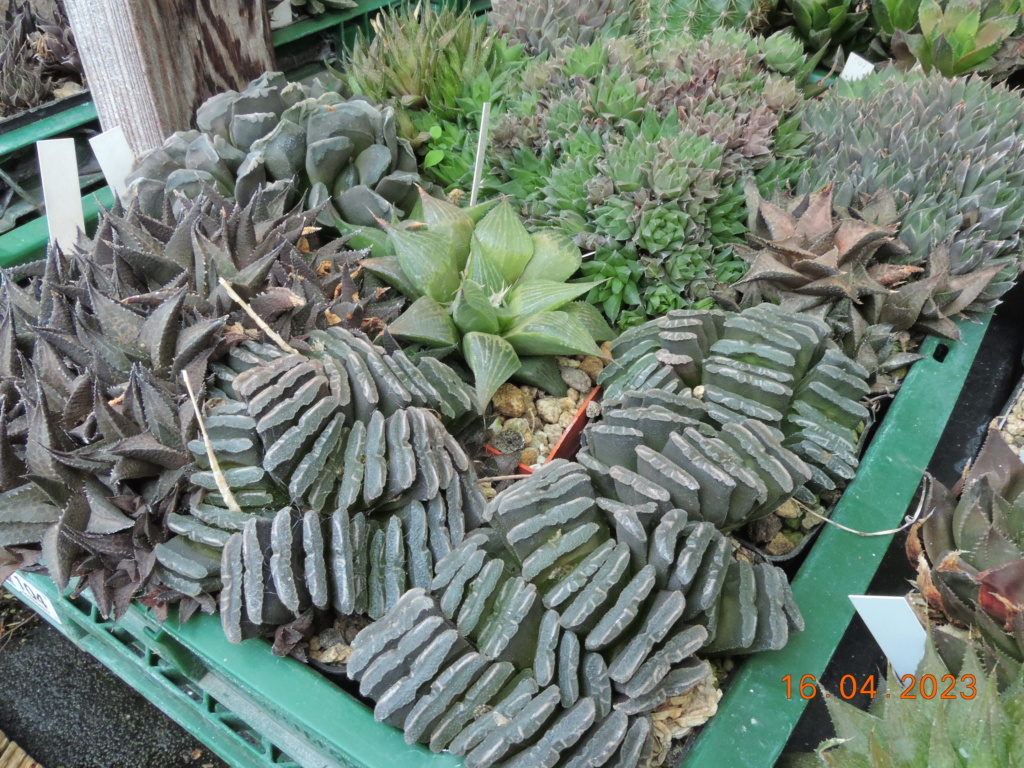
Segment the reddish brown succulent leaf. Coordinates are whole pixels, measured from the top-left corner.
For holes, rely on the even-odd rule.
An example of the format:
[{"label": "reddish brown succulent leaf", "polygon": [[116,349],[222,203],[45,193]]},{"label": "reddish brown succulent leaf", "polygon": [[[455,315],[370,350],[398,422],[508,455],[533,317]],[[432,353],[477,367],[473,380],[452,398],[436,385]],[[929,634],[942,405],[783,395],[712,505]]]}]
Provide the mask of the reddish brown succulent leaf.
[{"label": "reddish brown succulent leaf", "polygon": [[979,605],[993,616],[999,619],[1009,628],[1024,605],[1024,559],[1018,559],[1001,566],[980,573]]}]

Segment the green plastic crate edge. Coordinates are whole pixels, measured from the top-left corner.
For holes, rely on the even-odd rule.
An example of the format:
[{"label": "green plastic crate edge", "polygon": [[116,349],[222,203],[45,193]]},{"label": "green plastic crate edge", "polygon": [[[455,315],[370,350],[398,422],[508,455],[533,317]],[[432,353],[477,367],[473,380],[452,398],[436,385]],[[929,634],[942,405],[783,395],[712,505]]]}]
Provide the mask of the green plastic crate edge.
[{"label": "green plastic crate edge", "polygon": [[[449,755],[434,755],[419,747],[406,745],[399,731],[375,722],[369,709],[311,668],[272,655],[265,641],[228,644],[216,617],[198,616],[179,627],[173,619],[160,627],[140,606],[133,604],[125,621],[147,623],[164,643],[163,659],[174,659],[187,678],[190,665],[202,671],[198,684],[214,674],[218,699],[230,702],[239,716],[253,726],[254,713],[270,711],[281,720],[276,746],[288,754],[281,742],[316,743],[323,753],[334,753],[337,764],[357,768],[385,768],[399,763],[410,768],[454,768],[462,763]],[[793,636],[784,650],[760,654],[747,660],[730,682],[718,712],[697,739],[683,764],[685,768],[735,765],[747,768],[772,768],[806,704],[802,699],[785,699],[782,675],[822,674],[854,613],[846,595],[864,593],[892,537],[860,538],[828,526],[819,537],[794,581],[794,593],[804,614],[808,629]],[[867,452],[858,475],[835,510],[833,520],[864,531],[896,526],[905,512],[949,418],[991,318],[979,322],[960,322],[961,343],[927,339],[921,350],[926,358],[914,366]],[[50,597],[58,608],[66,607],[47,577],[27,575],[34,587]],[[97,623],[114,633],[122,625]],[[264,765],[258,762],[232,762],[237,766]],[[942,346],[949,351],[944,356],[934,354]]]}]

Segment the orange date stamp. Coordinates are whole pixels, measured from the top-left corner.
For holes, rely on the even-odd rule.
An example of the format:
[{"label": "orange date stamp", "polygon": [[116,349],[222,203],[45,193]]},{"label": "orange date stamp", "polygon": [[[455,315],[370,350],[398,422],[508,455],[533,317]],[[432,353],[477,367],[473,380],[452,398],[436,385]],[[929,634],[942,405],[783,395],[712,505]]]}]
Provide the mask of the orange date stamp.
[{"label": "orange date stamp", "polygon": [[[948,673],[938,678],[930,674],[924,674],[919,679],[914,675],[906,675],[899,679],[904,689],[899,692],[888,692],[883,695],[887,698],[918,699],[973,699],[976,695],[976,678],[970,674],[964,674],[958,678]],[[800,678],[796,691],[799,698],[810,700],[821,694],[825,698],[830,698],[834,695],[847,701],[859,695],[865,695],[872,699],[877,695],[875,675],[868,675],[860,682],[853,674],[842,675],[836,695],[819,689],[818,681],[814,675],[806,674]],[[792,675],[786,675],[781,680],[785,685],[786,699],[792,699],[794,695],[794,681]]]}]

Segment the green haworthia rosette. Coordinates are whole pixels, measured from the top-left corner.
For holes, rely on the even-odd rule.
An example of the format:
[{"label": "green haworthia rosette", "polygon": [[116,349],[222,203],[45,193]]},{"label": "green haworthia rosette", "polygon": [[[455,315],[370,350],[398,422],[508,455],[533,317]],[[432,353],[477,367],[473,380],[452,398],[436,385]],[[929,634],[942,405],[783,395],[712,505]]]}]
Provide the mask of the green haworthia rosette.
[{"label": "green haworthia rosette", "polygon": [[1018,671],[1004,691],[996,674],[970,649],[947,661],[941,658],[941,648],[929,640],[923,660],[915,672],[914,679],[928,686],[928,678],[955,683],[947,698],[898,696],[896,692],[902,690],[901,682],[891,668],[884,686],[875,694],[872,708],[865,713],[838,695],[828,696],[826,703],[838,737],[818,746],[816,763],[831,768],[879,768],[893,764],[895,755],[903,765],[955,765],[969,755],[970,762],[981,765],[1015,765],[1024,759],[1024,744],[1017,723],[1018,714],[1024,703],[1024,692]]},{"label": "green haworthia rosette", "polygon": [[[601,355],[595,341],[613,338],[612,328],[589,308],[574,300],[601,283],[566,283],[562,276],[570,276],[583,260],[578,247],[566,236],[553,232],[529,233],[507,199],[463,211],[444,201],[423,199],[423,214],[435,224],[389,230],[397,253],[397,263],[386,258],[365,260],[364,267],[417,299],[388,329],[393,336],[437,348],[457,345],[476,378],[477,407],[483,412],[497,388],[520,368],[520,357],[582,354]],[[455,253],[468,234],[469,252],[465,269],[458,275]],[[472,226],[474,212],[480,214],[479,222]],[[531,377],[539,383],[547,377]]]},{"label": "green haworthia rosette", "polygon": [[924,0],[924,2],[909,4],[910,25],[906,27],[908,11],[897,9],[896,18],[891,17],[889,6],[875,16],[890,24],[887,30],[892,36],[892,47],[898,58],[915,59],[926,73],[934,69],[948,77],[991,69],[1000,63],[995,57],[1001,46],[1011,38],[1020,26],[1020,6],[1012,0],[988,0],[979,4],[953,0],[939,3],[935,0]]}]

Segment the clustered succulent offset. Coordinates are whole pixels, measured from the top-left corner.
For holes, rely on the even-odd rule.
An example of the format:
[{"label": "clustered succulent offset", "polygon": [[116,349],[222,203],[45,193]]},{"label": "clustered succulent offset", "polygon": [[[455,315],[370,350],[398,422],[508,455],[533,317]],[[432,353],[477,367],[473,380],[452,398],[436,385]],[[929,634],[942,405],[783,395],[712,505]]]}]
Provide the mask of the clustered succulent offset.
[{"label": "clustered succulent offset", "polygon": [[392,221],[406,216],[418,200],[417,185],[421,183],[416,155],[410,143],[399,136],[393,108],[378,108],[359,98],[346,99],[318,83],[311,87],[289,81],[280,73],[268,73],[253,81],[241,92],[230,91],[215,95],[199,108],[196,117],[197,130],[174,133],[162,146],[140,157],[129,179],[129,194],[138,196],[142,210],[156,216],[165,194],[193,197],[209,188],[246,206],[258,189],[269,189],[285,196],[289,204],[299,203],[307,209],[321,209],[320,221],[329,226],[375,226],[378,219]]},{"label": "clustered succulent offset", "polygon": [[586,46],[607,36],[627,35],[634,26],[633,0],[556,0],[549,2],[542,0],[494,0],[490,17],[490,25],[504,35],[525,45],[528,54],[557,53],[563,48],[578,45]]},{"label": "clustered succulent offset", "polygon": [[386,9],[372,21],[375,34],[371,42],[359,38],[347,54],[345,74],[340,75],[350,91],[396,107],[399,132],[422,157],[422,174],[450,190],[469,187],[475,157],[477,132],[484,104],[500,105],[510,80],[524,63],[524,47],[514,43],[483,23],[468,6],[458,13],[447,7],[436,10],[428,3]]},{"label": "clustered succulent offset", "polygon": [[965,646],[979,645],[984,657],[998,668],[1003,683],[1015,679],[1024,660],[1024,547],[1024,464],[996,430],[990,431],[981,451],[962,482],[951,491],[933,479],[928,483],[924,507],[927,518],[913,529],[907,543],[907,552],[918,573],[917,585],[930,606],[955,625],[965,625],[970,631],[970,638],[950,627],[936,628],[936,639],[943,654],[963,653]]},{"label": "clustered succulent offset", "polygon": [[[793,82],[767,73],[762,63],[762,43],[742,33],[718,31],[700,41],[679,36],[652,50],[639,48],[630,37],[588,47],[567,49],[558,60],[541,60],[525,68],[520,78],[522,93],[506,98],[507,113],[494,129],[494,151],[503,181],[501,188],[524,202],[533,218],[556,224],[597,255],[582,268],[587,279],[609,279],[589,294],[588,302],[602,306],[610,320],[624,326],[687,305],[711,306],[710,291],[717,283],[737,279],[743,272],[731,247],[744,230],[742,176],[773,164],[779,136],[794,149],[801,139],[789,129],[801,98]],[[620,256],[643,267],[639,277],[614,264]]]},{"label": "clustered succulent offset", "polygon": [[593,307],[573,300],[590,289],[594,284],[566,283],[583,261],[579,249],[567,236],[554,230],[530,234],[506,199],[482,207],[490,210],[474,221],[484,210],[460,208],[422,194],[423,227],[389,228],[390,245],[397,256],[365,260],[362,267],[394,285],[414,302],[388,329],[393,336],[444,351],[459,350],[475,377],[477,409],[483,414],[496,390],[512,376],[555,393],[565,393],[553,355],[600,355],[596,342],[612,339],[615,335]]},{"label": "clustered succulent offset", "polygon": [[804,128],[812,133],[810,161],[798,189],[805,194],[830,183],[834,185],[834,202],[838,208],[857,208],[884,189],[894,194],[900,225],[898,237],[909,250],[899,263],[926,268],[936,247],[948,248],[948,279],[967,281],[997,265],[1000,270],[962,312],[977,313],[991,310],[1019,273],[1020,232],[1024,226],[1024,201],[1018,189],[1024,170],[1024,112],[1020,95],[977,78],[949,80],[936,74],[900,73],[890,70],[844,86],[804,110]]},{"label": "clustered succulent offset", "polygon": [[640,28],[651,40],[660,41],[679,34],[685,34],[700,39],[717,28],[728,28],[755,31],[763,29],[777,5],[777,0],[646,0],[639,6],[645,6],[641,13]]},{"label": "clustered succulent offset", "polygon": [[[362,324],[381,303],[334,293],[351,280],[352,253],[337,241],[314,251],[306,238],[316,212],[283,213],[280,197],[268,202],[259,191],[245,208],[206,196],[186,204],[177,218],[166,205],[159,220],[133,209],[114,209],[103,221],[94,242],[65,256],[54,248],[24,287],[5,275],[2,322],[4,345],[2,377],[3,487],[8,493],[0,519],[0,542],[13,562],[35,562],[40,541],[52,577],[63,588],[71,576],[84,576],[104,613],[122,614],[133,594],[153,580],[153,547],[167,539],[164,521],[178,509],[187,492],[192,457],[186,447],[197,429],[194,411],[185,400],[181,374],[186,373],[195,391],[202,394],[209,362],[260,333],[250,318],[237,308],[218,280],[224,277],[286,337],[344,323]],[[19,500],[33,499],[28,519]]]},{"label": "clustered succulent offset", "polygon": [[517,67],[522,52],[515,46],[511,46],[495,31],[482,24],[469,8],[459,12],[448,6],[436,11],[429,3],[386,10],[372,20],[374,35],[369,41],[359,37],[348,53],[344,80],[353,93],[364,95],[379,104],[394,100],[402,109],[427,110],[441,120],[453,120],[460,115],[475,85],[485,85],[497,98],[504,83]]}]

